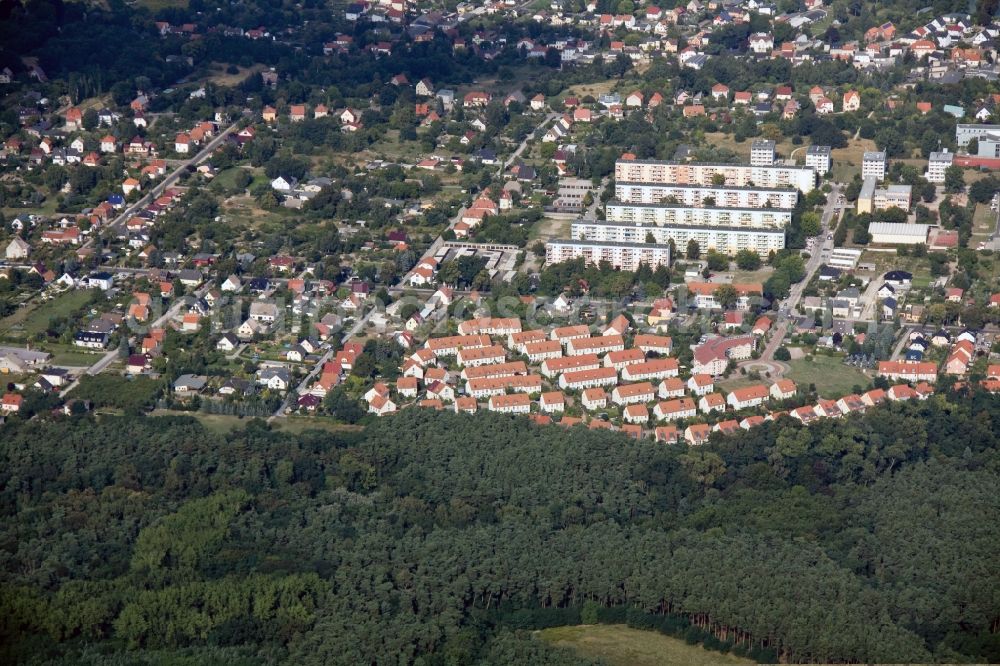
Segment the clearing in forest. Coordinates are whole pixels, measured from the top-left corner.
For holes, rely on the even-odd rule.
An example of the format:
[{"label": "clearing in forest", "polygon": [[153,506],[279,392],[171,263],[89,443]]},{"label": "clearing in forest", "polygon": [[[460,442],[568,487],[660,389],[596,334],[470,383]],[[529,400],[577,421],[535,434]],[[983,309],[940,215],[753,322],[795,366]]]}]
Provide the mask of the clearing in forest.
[{"label": "clearing in forest", "polygon": [[731,654],[724,654],[688,644],[681,640],[652,631],[634,629],[624,625],[581,625],[545,629],[537,633],[540,637],[556,646],[571,649],[584,656],[604,660],[612,666],[704,666],[722,664],[753,664],[751,660],[739,658]]}]

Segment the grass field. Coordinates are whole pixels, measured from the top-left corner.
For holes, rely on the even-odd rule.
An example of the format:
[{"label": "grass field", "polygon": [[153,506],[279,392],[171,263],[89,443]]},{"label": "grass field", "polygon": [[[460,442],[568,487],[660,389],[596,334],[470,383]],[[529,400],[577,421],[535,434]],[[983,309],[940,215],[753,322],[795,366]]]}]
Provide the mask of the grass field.
[{"label": "grass field", "polygon": [[35,300],[32,305],[20,309],[0,321],[0,338],[17,339],[30,338],[46,329],[51,319],[57,317],[64,317],[84,306],[90,301],[92,295],[89,290],[71,290],[63,293],[48,301]]},{"label": "grass field", "polygon": [[833,164],[832,175],[834,180],[838,182],[850,182],[855,174],[860,174],[863,152],[877,150],[874,141],[867,139],[856,139],[850,138],[846,148],[833,149],[830,154]]},{"label": "grass field", "polygon": [[[212,72],[203,80],[219,86],[230,87],[238,85],[251,75],[265,68],[263,65],[254,65],[251,67],[237,67],[238,72],[234,73],[227,72],[228,65],[221,63],[214,63]],[[186,4],[186,0],[183,2],[175,2],[174,4],[182,5]],[[170,0],[165,0],[168,5]]]},{"label": "grass field", "polygon": [[995,212],[991,211],[989,206],[985,204],[977,204],[975,210],[973,218],[973,232],[969,247],[974,247],[979,242],[986,241],[996,228],[996,223],[997,217]]},{"label": "grass field", "polygon": [[545,216],[533,225],[529,233],[529,244],[539,240],[544,242],[556,238],[568,238],[573,219],[558,219]]},{"label": "grass field", "polygon": [[856,368],[845,365],[840,357],[822,356],[818,355],[788,362],[790,369],[786,376],[796,382],[802,390],[807,389],[810,384],[814,384],[820,397],[830,399],[838,398],[851,392],[854,385],[867,386],[870,380],[865,374]]},{"label": "grass field", "polygon": [[633,629],[623,625],[581,625],[546,629],[537,633],[539,637],[556,646],[570,649],[583,656],[600,659],[612,666],[705,666],[719,664],[750,664],[754,662],[731,655],[710,651],[655,632]]},{"label": "grass field", "polygon": [[54,348],[50,345],[44,345],[43,347],[52,354],[51,364],[56,366],[79,367],[88,367],[92,365],[102,358],[106,354],[102,353],[90,353],[69,348],[60,347]]},{"label": "grass field", "polygon": [[[232,167],[222,171],[215,176],[212,183],[218,183],[218,186],[223,188],[227,191],[231,191],[235,189],[236,185],[236,176],[242,171],[246,171],[241,167]],[[250,174],[253,176],[257,175],[255,170],[250,170]]]},{"label": "grass field", "polygon": [[[740,143],[736,142],[733,135],[721,132],[705,132],[705,144],[710,147],[730,150],[748,161],[753,138],[748,139]],[[776,142],[776,151],[780,156],[788,157],[796,149],[801,147],[791,143],[790,137],[784,137]],[[805,146],[801,146],[802,150],[796,153],[797,158],[804,157]]]},{"label": "grass field", "polygon": [[607,80],[598,82],[582,84],[578,84],[570,87],[566,92],[565,97],[569,97],[573,96],[582,97],[589,95],[596,98],[602,94],[606,94],[613,90],[617,82],[614,80]]}]

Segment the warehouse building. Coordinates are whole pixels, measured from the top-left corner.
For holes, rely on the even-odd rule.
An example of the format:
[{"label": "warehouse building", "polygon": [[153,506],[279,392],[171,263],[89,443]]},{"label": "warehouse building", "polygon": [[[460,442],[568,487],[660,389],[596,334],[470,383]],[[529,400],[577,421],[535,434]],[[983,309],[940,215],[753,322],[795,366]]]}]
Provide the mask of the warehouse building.
[{"label": "warehouse building", "polygon": [[896,245],[913,245],[926,243],[929,226],[918,224],[874,222],[869,225],[868,230],[872,237],[871,242],[875,244]]}]

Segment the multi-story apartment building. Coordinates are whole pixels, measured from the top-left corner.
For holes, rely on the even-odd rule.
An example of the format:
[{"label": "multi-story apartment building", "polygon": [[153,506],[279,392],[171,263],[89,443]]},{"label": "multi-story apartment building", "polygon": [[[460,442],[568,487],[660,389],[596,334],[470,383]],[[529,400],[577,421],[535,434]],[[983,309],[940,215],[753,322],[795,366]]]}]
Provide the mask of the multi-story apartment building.
[{"label": "multi-story apartment building", "polygon": [[861,177],[864,179],[872,177],[878,180],[884,180],[888,164],[886,153],[882,151],[868,151],[863,154],[862,169]]},{"label": "multi-story apartment building", "polygon": [[751,143],[750,162],[750,166],[773,166],[776,158],[775,141],[764,139],[756,139]]},{"label": "multi-story apartment building", "polygon": [[794,208],[798,200],[798,190],[786,187],[740,187],[667,183],[649,183],[621,180],[617,180],[615,186],[615,199],[622,203],[645,204],[658,204],[669,202],[684,206],[695,207],[704,207],[706,201],[712,202],[712,207],[735,208],[764,208],[769,207],[781,209]]},{"label": "multi-story apartment building", "polygon": [[606,221],[651,224],[662,226],[672,225],[774,228],[785,229],[791,222],[793,210],[786,208],[776,208],[698,207],[675,204],[637,204],[611,200],[605,207]]},{"label": "multi-story apartment building", "polygon": [[942,152],[934,152],[930,153],[928,161],[928,168],[926,178],[930,183],[944,183],[945,179],[945,171],[953,164],[954,153],[946,151]]},{"label": "multi-story apartment building", "polygon": [[702,251],[714,250],[731,256],[744,249],[752,250],[765,257],[771,250],[778,251],[785,247],[785,229],[681,225],[659,226],[599,221],[573,222],[571,229],[571,237],[584,240],[578,242],[615,243],[642,243],[651,235],[657,245],[667,245],[671,239],[677,248],[686,248],[689,241],[695,240]]},{"label": "multi-story apartment building", "polygon": [[831,147],[823,145],[812,145],[807,148],[805,160],[805,165],[813,169],[820,176],[826,175],[830,171],[832,166],[831,155]]},{"label": "multi-story apartment building", "polygon": [[654,160],[618,159],[615,168],[615,182],[650,183],[666,183],[708,185],[714,184],[720,179],[724,185],[742,187],[752,186],[765,188],[790,187],[808,193],[816,186],[816,174],[811,168],[795,166],[759,166],[743,164],[682,162]]},{"label": "multi-story apartment building", "polygon": [[618,270],[635,271],[642,263],[654,269],[661,265],[670,267],[670,249],[668,245],[657,244],[600,242],[583,240],[553,240],[546,243],[546,263],[551,264],[583,257],[588,264],[596,264],[605,261]]}]

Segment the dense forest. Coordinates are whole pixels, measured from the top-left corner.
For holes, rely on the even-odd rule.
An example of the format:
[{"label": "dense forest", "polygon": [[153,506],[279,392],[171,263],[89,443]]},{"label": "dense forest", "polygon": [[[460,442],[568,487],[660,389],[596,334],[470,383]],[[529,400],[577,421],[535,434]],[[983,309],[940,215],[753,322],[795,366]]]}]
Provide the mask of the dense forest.
[{"label": "dense forest", "polygon": [[598,619],[666,630],[711,647],[769,661],[1000,661],[1000,571],[996,566],[1000,508],[1000,400],[977,392],[879,408],[861,416],[803,427],[786,419],[694,449],[629,439],[618,433],[538,426],[525,418],[409,410],[356,431],[281,434],[258,420],[227,434],[210,433],[192,417],[90,416],[13,419],[0,430],[0,657],[2,663],[372,664],[570,664],[580,659],[531,639],[530,628]]}]

